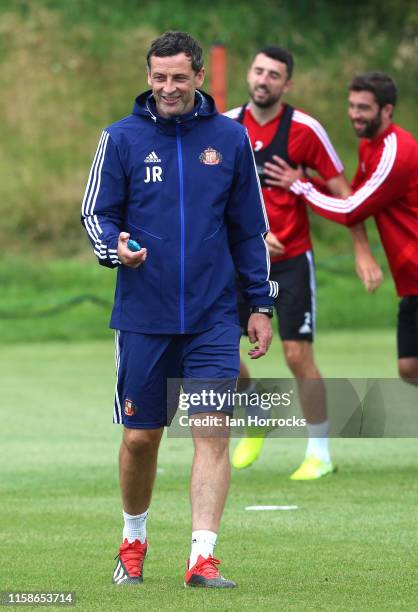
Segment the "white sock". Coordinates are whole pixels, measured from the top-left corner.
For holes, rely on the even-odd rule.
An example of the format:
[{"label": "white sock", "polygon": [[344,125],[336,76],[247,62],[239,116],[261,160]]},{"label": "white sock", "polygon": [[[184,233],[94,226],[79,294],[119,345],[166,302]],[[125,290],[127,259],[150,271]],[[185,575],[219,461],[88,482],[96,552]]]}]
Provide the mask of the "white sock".
[{"label": "white sock", "polygon": [[214,548],[216,544],[217,534],[214,532],[206,530],[198,530],[192,532],[192,545],[189,564],[189,568],[192,568],[196,563],[199,555],[207,559],[211,554],[213,557]]},{"label": "white sock", "polygon": [[308,443],[305,456],[308,457],[312,455],[325,462],[330,462],[328,431],[328,422],[327,420],[322,423],[315,424],[307,423]]},{"label": "white sock", "polygon": [[123,511],[124,524],[123,535],[123,541],[128,538],[128,542],[131,543],[138,539],[142,545],[146,539],[146,521],[148,514],[148,510],[143,513],[138,515],[131,515]]}]

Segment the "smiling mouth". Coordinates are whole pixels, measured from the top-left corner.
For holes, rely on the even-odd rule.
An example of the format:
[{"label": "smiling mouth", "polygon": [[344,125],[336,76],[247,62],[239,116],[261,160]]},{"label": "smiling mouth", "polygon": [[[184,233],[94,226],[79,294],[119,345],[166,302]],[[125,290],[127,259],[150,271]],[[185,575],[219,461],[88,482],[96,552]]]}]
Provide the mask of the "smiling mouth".
[{"label": "smiling mouth", "polygon": [[169,104],[173,104],[180,100],[180,97],[172,98],[167,97],[163,96],[162,97],[163,101]]}]

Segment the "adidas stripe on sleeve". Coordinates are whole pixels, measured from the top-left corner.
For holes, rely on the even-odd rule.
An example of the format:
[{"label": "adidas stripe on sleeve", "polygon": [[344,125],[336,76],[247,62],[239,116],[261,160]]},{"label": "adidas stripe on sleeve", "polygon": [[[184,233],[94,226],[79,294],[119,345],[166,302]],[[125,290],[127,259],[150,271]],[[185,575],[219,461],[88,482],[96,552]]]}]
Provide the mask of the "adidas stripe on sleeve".
[{"label": "adidas stripe on sleeve", "polygon": [[116,148],[108,132],[104,130],[101,136],[91,168],[82,204],[81,217],[82,223],[93,246],[93,251],[101,264],[110,267],[117,267],[120,263],[117,253],[117,243],[122,224],[122,210],[126,192],[126,184],[125,177]]},{"label": "adidas stripe on sleeve", "polygon": [[391,133],[385,138],[382,153],[376,167],[367,180],[363,182],[353,194],[345,200],[326,195],[316,189],[310,181],[297,180],[291,187],[292,192],[303,197],[306,202],[320,215],[346,225],[350,225],[360,222],[376,213],[380,208],[390,205],[404,190],[400,167],[396,164],[397,150],[397,138],[395,133]]}]

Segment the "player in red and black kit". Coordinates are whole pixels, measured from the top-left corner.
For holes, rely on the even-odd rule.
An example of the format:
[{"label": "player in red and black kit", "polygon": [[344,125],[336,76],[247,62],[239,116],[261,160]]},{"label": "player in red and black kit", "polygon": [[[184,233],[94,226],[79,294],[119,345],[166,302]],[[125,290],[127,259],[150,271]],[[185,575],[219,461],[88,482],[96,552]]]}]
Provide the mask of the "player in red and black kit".
[{"label": "player in red and black kit", "polygon": [[418,143],[411,134],[391,121],[397,98],[397,90],[394,81],[387,75],[381,72],[370,72],[354,77],[350,85],[348,114],[357,135],[361,138],[359,146],[359,165],[353,181],[353,193],[347,200],[329,196],[304,179],[283,160],[270,169],[270,176],[274,184],[287,188],[301,197],[320,215],[348,226],[364,221],[367,217],[374,216],[400,300],[398,319],[398,364],[400,376],[409,382],[418,383]]},{"label": "player in red and black kit", "polygon": [[397,90],[394,81],[386,74],[379,72],[370,72],[354,77],[349,87],[349,105],[348,114],[357,135],[361,138],[359,146],[359,165],[352,184],[353,194],[346,199],[339,199],[325,194],[282,161],[270,171],[274,184],[288,188],[307,202],[315,212],[329,219],[349,226],[363,221],[370,216],[374,217],[388,261],[398,294],[401,298],[399,307],[397,332],[398,344],[398,365],[400,377],[418,385],[418,143],[411,134],[392,122],[393,111],[397,100]]},{"label": "player in red and black kit", "polygon": [[[315,479],[333,471],[328,446],[328,426],[324,385],[314,359],[312,345],[315,327],[316,309],[314,264],[307,209],[298,200],[298,196],[274,185],[266,172],[277,157],[286,159],[289,164],[313,169],[321,176],[330,192],[339,197],[349,196],[351,190],[343,174],[343,166],[322,125],[311,116],[282,102],[282,97],[292,85],[293,58],[289,52],[276,46],[267,46],[259,50],[252,61],[247,75],[250,99],[249,103],[228,112],[228,116],[243,123],[247,127],[253,148],[271,230],[266,238],[271,261],[270,278],[278,281],[280,288],[279,298],[276,304],[280,335],[287,364],[297,380],[300,399],[307,425],[309,441],[304,462],[290,478],[301,480]],[[265,439],[251,436],[242,439],[232,458],[233,467],[242,468],[251,464],[259,455]],[[241,326],[245,331],[249,313],[244,304],[241,310]],[[248,369],[241,363],[241,379],[249,378]],[[367,242],[363,240],[365,254],[371,257]]]}]

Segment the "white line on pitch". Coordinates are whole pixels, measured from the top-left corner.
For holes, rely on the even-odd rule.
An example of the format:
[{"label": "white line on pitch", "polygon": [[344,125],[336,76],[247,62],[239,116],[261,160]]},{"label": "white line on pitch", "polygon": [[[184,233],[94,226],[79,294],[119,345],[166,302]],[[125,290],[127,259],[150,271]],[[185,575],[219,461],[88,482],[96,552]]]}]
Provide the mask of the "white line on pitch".
[{"label": "white line on pitch", "polygon": [[259,511],[280,510],[294,510],[298,509],[298,505],[261,505],[259,506],[247,506],[244,510],[251,511]]}]

